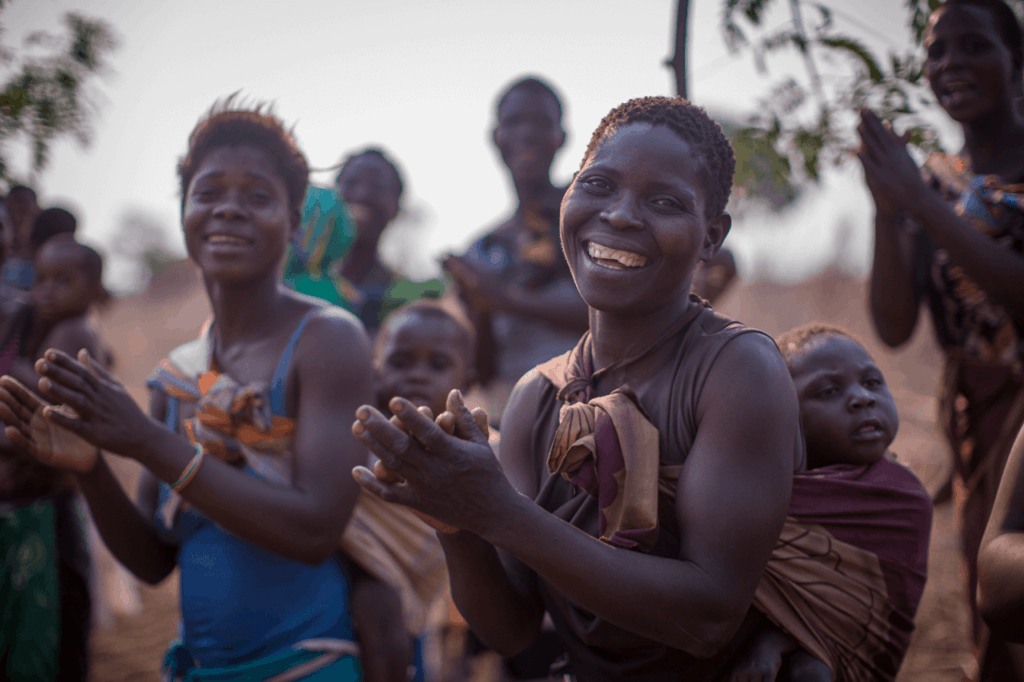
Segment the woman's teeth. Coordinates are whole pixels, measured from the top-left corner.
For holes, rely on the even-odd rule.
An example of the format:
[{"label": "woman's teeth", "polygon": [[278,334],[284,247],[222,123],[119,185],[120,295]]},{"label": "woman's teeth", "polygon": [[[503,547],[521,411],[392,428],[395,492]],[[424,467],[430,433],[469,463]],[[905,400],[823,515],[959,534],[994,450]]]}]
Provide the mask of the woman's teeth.
[{"label": "woman's teeth", "polygon": [[229,235],[212,235],[207,238],[207,242],[211,244],[248,244],[247,240],[237,237]]},{"label": "woman's teeth", "polygon": [[641,267],[647,264],[648,259],[642,255],[622,250],[615,249],[592,242],[587,242],[587,249],[588,255],[595,260],[599,261],[604,265],[616,265],[631,268]]}]

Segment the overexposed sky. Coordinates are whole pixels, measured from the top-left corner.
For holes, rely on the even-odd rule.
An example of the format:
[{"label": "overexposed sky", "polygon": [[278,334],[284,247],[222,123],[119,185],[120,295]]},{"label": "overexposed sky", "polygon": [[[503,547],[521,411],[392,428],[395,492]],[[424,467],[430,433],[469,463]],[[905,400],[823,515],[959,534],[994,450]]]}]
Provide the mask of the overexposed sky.
[{"label": "overexposed sky", "polygon": [[[423,235],[414,255],[425,270],[436,255],[462,246],[510,210],[515,199],[490,138],[496,97],[508,82],[524,74],[538,74],[553,83],[564,96],[568,142],[555,164],[555,181],[566,183],[577,166],[592,130],[609,109],[632,96],[675,93],[671,71],[662,64],[672,53],[675,0],[521,0],[504,3],[481,0],[414,1],[270,0],[12,0],[1,16],[6,44],[17,48],[28,31],[54,30],[64,13],[72,10],[110,22],[121,41],[94,93],[98,108],[93,143],[83,150],[70,140],[56,144],[50,166],[36,182],[43,206],[62,204],[77,212],[84,240],[106,247],[126,210],[148,213],[167,230],[172,246],[182,252],[175,164],[197,119],[218,98],[239,90],[254,100],[274,100],[279,115],[295,125],[297,139],[315,169],[334,165],[346,152],[372,143],[386,148],[400,164],[406,184],[407,223],[419,225]],[[849,225],[850,266],[862,270],[867,263],[870,211],[858,168],[850,164],[787,214],[772,219],[748,214],[729,239],[746,273],[792,281],[820,269],[836,240],[839,225]],[[690,93],[693,102],[741,120],[754,111],[773,81],[789,73],[805,78],[800,61],[783,57],[770,59],[771,79],[757,74],[750,54],[728,55],[720,30],[722,0],[691,0]],[[883,0],[825,0],[825,4],[856,16],[835,16],[837,26],[882,50],[907,44],[903,3]],[[773,27],[788,20],[784,2],[767,21]],[[329,184],[334,172],[313,174],[316,184]]]}]

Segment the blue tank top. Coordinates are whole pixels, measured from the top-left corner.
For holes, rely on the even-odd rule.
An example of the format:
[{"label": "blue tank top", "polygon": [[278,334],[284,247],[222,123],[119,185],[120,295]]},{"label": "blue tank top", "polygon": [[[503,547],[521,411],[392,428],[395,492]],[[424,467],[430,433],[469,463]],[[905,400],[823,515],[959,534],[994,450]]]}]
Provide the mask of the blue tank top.
[{"label": "blue tank top", "polygon": [[[355,639],[349,609],[349,578],[334,557],[316,567],[284,558],[255,546],[227,532],[194,508],[181,512],[170,537],[179,542],[180,592],[182,619],[182,641],[200,667],[221,667],[232,666],[286,650],[299,641],[312,638]],[[306,324],[320,310],[314,310],[303,318],[287,345],[272,380],[269,398],[274,415],[286,416],[284,389],[288,366],[296,344]],[[165,423],[176,431],[178,424],[178,403],[170,398]],[[160,483],[160,503],[171,493],[166,483]]]}]

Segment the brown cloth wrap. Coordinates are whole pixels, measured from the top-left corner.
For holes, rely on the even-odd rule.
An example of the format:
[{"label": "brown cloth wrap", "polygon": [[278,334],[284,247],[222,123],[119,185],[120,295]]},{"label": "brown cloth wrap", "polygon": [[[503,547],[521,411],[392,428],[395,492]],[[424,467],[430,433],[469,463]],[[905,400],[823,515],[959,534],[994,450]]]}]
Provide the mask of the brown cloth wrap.
[{"label": "brown cloth wrap", "polygon": [[[908,645],[914,614],[923,589],[931,515],[931,501],[913,474],[896,464],[884,460],[866,467],[829,467],[796,476],[790,514],[755,596],[754,605],[809,652],[827,664],[837,681],[893,679]],[[618,547],[650,551],[658,537],[658,508],[673,505],[681,465],[660,462],[658,431],[627,385],[599,398],[593,395],[591,340],[588,332],[572,352],[537,368],[554,386],[562,403],[555,438],[547,458],[548,472],[560,475],[598,500],[600,539]],[[899,539],[906,545],[890,558],[884,548]]]}]

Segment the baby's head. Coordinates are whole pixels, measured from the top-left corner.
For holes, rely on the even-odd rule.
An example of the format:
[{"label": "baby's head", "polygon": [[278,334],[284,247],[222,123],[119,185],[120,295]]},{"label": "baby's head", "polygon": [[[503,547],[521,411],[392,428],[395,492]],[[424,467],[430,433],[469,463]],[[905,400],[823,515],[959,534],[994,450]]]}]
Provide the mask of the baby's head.
[{"label": "baby's head", "polygon": [[475,343],[475,332],[471,323],[455,305],[444,301],[418,300],[401,307],[386,318],[377,336],[374,351],[373,367],[377,390],[377,401],[381,409],[386,409],[389,401],[396,396],[406,398],[417,406],[428,406],[437,415],[445,410],[447,396],[452,389],[468,390],[475,381],[474,357]]},{"label": "baby's head", "polygon": [[55,322],[84,314],[92,304],[104,302],[108,295],[102,284],[102,258],[94,249],[62,236],[48,240],[39,250],[36,259],[36,272],[32,289],[32,302],[38,316],[46,322]]},{"label": "baby's head", "polygon": [[787,332],[778,339],[778,345],[785,359],[796,388],[807,449],[809,469],[836,464],[870,464],[881,458],[895,437],[899,424],[897,408],[881,372],[863,346],[846,331],[836,326],[814,323]]}]

